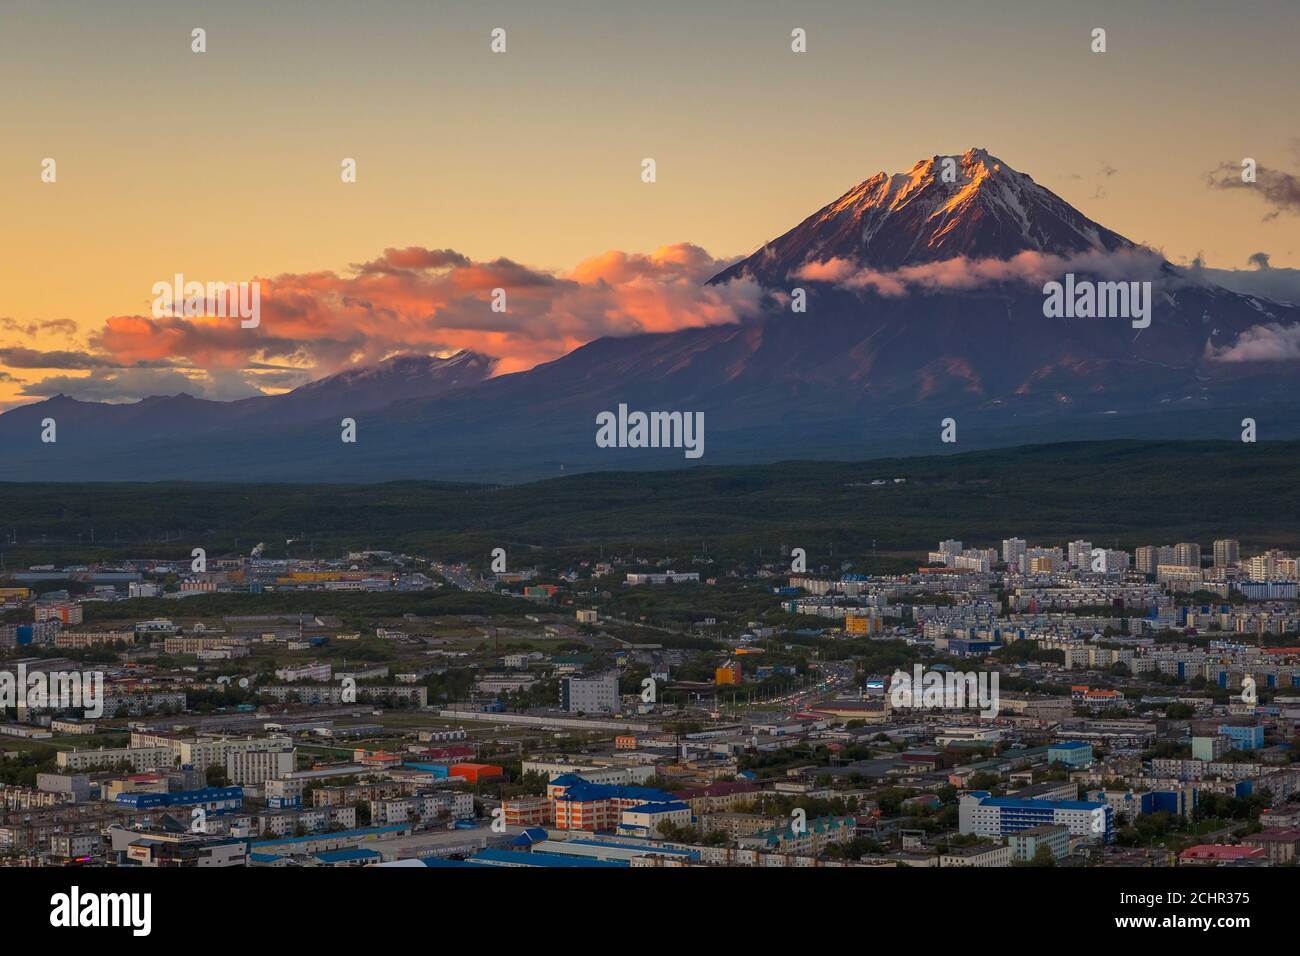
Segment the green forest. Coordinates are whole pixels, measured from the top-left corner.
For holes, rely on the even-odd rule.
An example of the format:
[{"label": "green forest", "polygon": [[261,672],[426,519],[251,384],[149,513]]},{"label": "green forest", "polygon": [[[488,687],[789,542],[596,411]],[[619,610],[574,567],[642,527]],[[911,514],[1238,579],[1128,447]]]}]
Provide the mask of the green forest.
[{"label": "green forest", "polygon": [[1300,443],[1166,442],[1099,442],[1032,446],[950,455],[859,462],[790,462],[767,465],[694,467],[672,472],[582,474],[518,485],[482,486],[416,482],[372,484],[0,483],[0,551],[9,570],[38,562],[105,560],[128,556],[181,557],[200,546],[211,555],[246,553],[260,541],[267,556],[326,556],[348,549],[377,548],[479,562],[496,546],[526,557],[530,553],[590,558],[605,556],[774,560],[794,545],[808,549],[810,565],[925,552],[946,536],[989,545],[1009,535],[1056,542],[1081,535],[1107,548],[1235,536],[1245,549],[1300,546],[1300,494],[1297,490]]}]

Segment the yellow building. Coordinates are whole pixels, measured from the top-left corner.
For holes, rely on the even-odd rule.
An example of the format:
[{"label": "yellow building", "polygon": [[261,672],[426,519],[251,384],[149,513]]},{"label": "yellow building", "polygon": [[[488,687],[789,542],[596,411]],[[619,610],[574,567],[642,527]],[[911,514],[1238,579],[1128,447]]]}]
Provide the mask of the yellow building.
[{"label": "yellow building", "polygon": [[881,628],[880,618],[861,615],[845,615],[845,631],[850,634],[870,634],[879,632]]},{"label": "yellow building", "polygon": [[738,661],[730,661],[715,670],[715,684],[720,685],[733,685],[741,683],[742,678],[741,673],[741,667]]},{"label": "yellow building", "polygon": [[61,649],[84,649],[99,645],[111,645],[119,642],[130,645],[136,641],[134,631],[121,631],[81,632],[63,631],[55,636],[55,647]]}]

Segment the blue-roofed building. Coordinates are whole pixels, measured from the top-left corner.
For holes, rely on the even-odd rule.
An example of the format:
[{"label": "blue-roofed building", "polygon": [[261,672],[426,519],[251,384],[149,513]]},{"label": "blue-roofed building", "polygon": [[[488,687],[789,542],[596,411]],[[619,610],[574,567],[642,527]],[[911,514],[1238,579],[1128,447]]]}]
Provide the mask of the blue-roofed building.
[{"label": "blue-roofed building", "polygon": [[529,848],[535,844],[544,840],[548,839],[549,835],[545,829],[538,827],[528,827],[512,839],[510,844],[512,847]]},{"label": "blue-roofed building", "polygon": [[473,867],[474,864],[466,860],[461,860],[431,856],[420,858],[407,858],[372,864],[376,868],[427,868],[464,867]]},{"label": "blue-roofed building", "polygon": [[946,641],[948,654],[961,658],[990,655],[1001,646],[999,641],[978,640],[963,638],[951,638]]},{"label": "blue-roofed building", "polygon": [[[592,784],[582,781],[566,787],[563,792],[556,795],[555,799],[582,802],[588,802],[598,800],[614,800],[632,803],[649,803],[672,802],[672,795],[660,789],[621,785]],[[555,787],[556,781],[552,781],[551,787]]]},{"label": "blue-roofed building", "polygon": [[376,851],[365,848],[356,847],[341,850],[321,852],[315,855],[315,859],[324,865],[333,866],[360,866],[380,862],[383,856]]},{"label": "blue-roofed building", "polygon": [[444,779],[449,778],[449,765],[407,761],[403,764],[407,768],[429,773],[435,778]]},{"label": "blue-roofed building", "polygon": [[537,845],[534,852],[551,855],[570,856],[609,861],[615,861],[630,865],[636,860],[651,857],[656,857],[681,863],[699,862],[700,852],[689,848],[666,846],[659,842],[635,838],[621,837],[617,838],[587,838],[567,840],[548,840]]},{"label": "blue-roofed building", "polygon": [[554,804],[555,824],[558,829],[570,829],[596,831],[613,830],[621,824],[623,812],[640,805],[675,802],[672,795],[658,789],[633,786],[590,783],[577,774],[564,774],[548,783],[547,792]]},{"label": "blue-roofed building", "polygon": [[1091,744],[1083,741],[1068,741],[1050,745],[1048,749],[1048,764],[1060,763],[1071,768],[1083,768],[1091,765],[1094,758]]},{"label": "blue-roofed building", "polygon": [[1262,726],[1256,725],[1241,726],[1231,725],[1221,725],[1218,731],[1220,735],[1229,738],[1231,749],[1248,751],[1262,748],[1264,744],[1264,730]]},{"label": "blue-roofed building", "polygon": [[1068,828],[1072,836],[1091,837],[1110,843],[1114,825],[1114,811],[1107,803],[1094,801],[1029,799],[991,796],[987,791],[972,791],[962,796],[959,807],[959,831],[964,835],[999,837],[1024,830],[1047,825],[1062,825]]},{"label": "blue-roofed building", "polygon": [[675,827],[690,826],[694,820],[690,805],[681,801],[665,801],[645,803],[623,810],[618,829],[618,833],[642,836],[654,836],[659,834],[660,824],[667,823]]},{"label": "blue-roofed building", "polygon": [[243,788],[237,786],[227,787],[211,787],[167,793],[140,792],[118,794],[116,801],[117,805],[139,810],[166,808],[200,808],[209,814],[218,815],[236,812],[242,808]]},{"label": "blue-roofed building", "polygon": [[251,843],[249,849],[253,862],[260,862],[257,857],[317,856],[322,853],[356,848],[377,841],[411,833],[411,824],[401,824],[332,832],[309,834],[303,836],[275,838]]},{"label": "blue-roofed building", "polygon": [[629,865],[625,862],[594,859],[583,856],[562,855],[534,850],[530,852],[488,848],[477,852],[466,862],[482,866],[553,868],[596,868],[625,867]]},{"label": "blue-roofed building", "polygon": [[548,785],[548,792],[554,792],[549,788],[559,788],[561,789],[576,785],[590,782],[578,774],[573,772],[561,774],[551,779]]}]

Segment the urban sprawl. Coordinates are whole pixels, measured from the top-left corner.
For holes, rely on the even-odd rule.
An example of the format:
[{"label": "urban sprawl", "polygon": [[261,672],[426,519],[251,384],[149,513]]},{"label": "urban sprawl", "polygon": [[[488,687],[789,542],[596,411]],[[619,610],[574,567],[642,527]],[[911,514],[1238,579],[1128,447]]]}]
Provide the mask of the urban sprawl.
[{"label": "urban sprawl", "polygon": [[602,555],[560,566],[507,567],[504,550],[469,564],[379,550],[306,558],[233,555],[7,569],[0,578],[0,863],[11,866],[946,867],[1276,866],[1294,864],[1300,843],[1300,773],[1295,742],[1300,712],[1300,627],[1296,557],[1223,540],[1110,550],[1083,539],[1049,547],[1010,537],[993,548],[946,540],[904,574],[863,574],[783,545],[779,562],[661,561]]}]

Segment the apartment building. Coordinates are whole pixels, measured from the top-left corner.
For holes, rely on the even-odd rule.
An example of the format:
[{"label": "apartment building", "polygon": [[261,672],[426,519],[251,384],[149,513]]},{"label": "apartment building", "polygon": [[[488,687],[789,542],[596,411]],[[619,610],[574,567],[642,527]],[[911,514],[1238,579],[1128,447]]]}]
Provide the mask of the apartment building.
[{"label": "apartment building", "polygon": [[120,643],[127,645],[133,644],[135,640],[134,631],[74,631],[62,630],[54,637],[54,646],[59,649],[84,649],[97,646],[106,645],[110,646]]},{"label": "apartment building", "polygon": [[226,759],[226,770],[227,778],[231,783],[242,786],[257,786],[273,780],[277,780],[294,771],[296,767],[296,751],[291,747],[252,750],[237,750],[228,753]]},{"label": "apartment building", "polygon": [[784,855],[808,856],[815,857],[830,845],[851,841],[856,836],[856,824],[854,818],[826,816],[806,820],[796,829],[791,823],[779,828],[757,832],[740,838],[737,842],[742,849],[763,850]]},{"label": "apartment building", "polygon": [[1213,562],[1215,568],[1224,568],[1237,566],[1240,562],[1240,545],[1237,539],[1220,539],[1213,542]]},{"label": "apartment building", "polygon": [[1013,862],[1031,862],[1040,848],[1046,846],[1054,860],[1060,860],[1069,853],[1070,835],[1068,828],[1062,825],[1046,824],[1012,833],[1006,838]]},{"label": "apartment building", "polygon": [[126,764],[134,771],[140,772],[161,768],[171,768],[176,761],[171,748],[160,746],[132,746],[124,748],[100,748],[93,750],[82,750],[60,751],[56,756],[56,765],[61,770],[81,772],[98,769],[116,769],[119,765]]},{"label": "apartment building", "polygon": [[570,713],[618,713],[621,709],[621,701],[619,691],[619,680],[617,672],[611,672],[594,678],[566,677],[560,681],[560,696],[559,701],[561,709]]},{"label": "apartment building", "polygon": [[150,734],[142,732],[133,732],[131,736],[132,747],[158,747],[167,749],[173,759],[166,765],[189,765],[201,772],[214,765],[225,768],[230,754],[261,751],[277,751],[291,748],[293,742],[286,736],[274,735],[261,738],[248,737],[240,738],[214,737],[182,738],[164,734]]},{"label": "apartment building", "polygon": [[939,856],[939,864],[940,868],[951,867],[1009,867],[1013,860],[1013,849],[1006,845],[978,845],[973,847],[953,848]]},{"label": "apartment building", "polygon": [[412,822],[429,823],[444,819],[472,819],[474,815],[473,796],[467,792],[447,792],[419,794],[407,797],[372,800],[369,804],[371,826],[382,826]]}]

